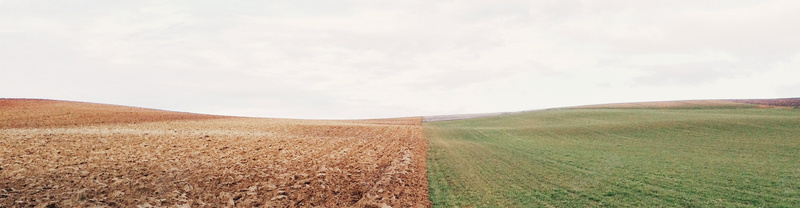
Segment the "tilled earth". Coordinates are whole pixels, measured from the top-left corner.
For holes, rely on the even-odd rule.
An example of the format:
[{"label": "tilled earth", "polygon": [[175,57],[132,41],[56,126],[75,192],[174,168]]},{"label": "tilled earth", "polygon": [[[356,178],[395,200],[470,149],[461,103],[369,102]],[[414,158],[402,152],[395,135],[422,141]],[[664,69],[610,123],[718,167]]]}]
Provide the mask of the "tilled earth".
[{"label": "tilled earth", "polygon": [[759,105],[774,106],[795,107],[800,107],[800,98],[785,98],[783,99],[756,99],[738,100],[734,100],[737,102],[753,104]]},{"label": "tilled earth", "polygon": [[330,121],[226,117],[168,112],[126,107],[56,101],[0,100],[0,184],[0,207],[79,207],[98,206],[121,207],[424,207],[430,207],[425,165],[427,144],[422,135],[421,118],[350,121]]}]

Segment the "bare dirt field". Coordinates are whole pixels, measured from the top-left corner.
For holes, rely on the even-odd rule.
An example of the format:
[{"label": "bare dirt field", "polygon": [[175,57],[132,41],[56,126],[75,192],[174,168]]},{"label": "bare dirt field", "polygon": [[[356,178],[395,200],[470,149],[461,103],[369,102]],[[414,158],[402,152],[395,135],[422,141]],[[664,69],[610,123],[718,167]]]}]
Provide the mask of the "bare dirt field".
[{"label": "bare dirt field", "polygon": [[603,104],[572,107],[575,108],[603,109],[612,108],[697,108],[710,107],[714,108],[727,107],[745,107],[750,105],[746,103],[737,102],[730,100],[689,100],[685,101],[664,101],[648,102],[626,103]]},{"label": "bare dirt field", "polygon": [[470,119],[488,117],[504,115],[505,114],[510,114],[508,113],[481,113],[479,114],[463,114],[447,115],[427,116],[423,117],[423,122],[429,122],[446,121],[459,120]]},{"label": "bare dirt field", "polygon": [[182,113],[118,106],[58,101],[0,99],[0,203],[0,207],[87,207],[92,206],[125,207],[420,207],[429,207],[426,165],[427,141],[423,138],[420,118],[348,121],[301,120],[227,117]]},{"label": "bare dirt field", "polygon": [[736,102],[752,104],[759,105],[768,106],[789,107],[800,107],[800,98],[784,98],[782,99],[757,99],[737,100],[733,100]]},{"label": "bare dirt field", "polygon": [[780,99],[745,99],[723,100],[696,100],[674,101],[641,102],[635,103],[625,103],[605,104],[571,107],[574,108],[604,109],[613,108],[683,108],[763,108],[789,108],[800,107],[800,98],[782,98]]}]

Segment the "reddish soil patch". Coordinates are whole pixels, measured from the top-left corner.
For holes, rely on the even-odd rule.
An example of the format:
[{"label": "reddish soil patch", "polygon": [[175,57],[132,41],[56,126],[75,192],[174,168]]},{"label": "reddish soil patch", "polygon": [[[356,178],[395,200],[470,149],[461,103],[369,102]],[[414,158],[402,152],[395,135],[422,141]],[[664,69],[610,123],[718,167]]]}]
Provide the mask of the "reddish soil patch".
[{"label": "reddish soil patch", "polygon": [[422,136],[421,118],[335,121],[221,117],[96,104],[37,100],[2,100],[0,110],[3,117],[0,131],[0,207],[108,207],[389,207],[430,207],[426,170],[427,141]]},{"label": "reddish soil patch", "polygon": [[751,106],[748,104],[725,100],[688,100],[684,101],[669,101],[647,102],[625,103],[606,104],[592,105],[572,107],[573,108],[606,108],[615,109],[638,108],[670,109],[695,108],[719,108],[723,107],[726,108],[747,107]]},{"label": "reddish soil patch", "polygon": [[507,114],[511,114],[509,113],[482,113],[478,114],[464,114],[444,115],[430,116],[426,116],[423,118],[423,122],[432,122],[445,121],[460,120],[477,118],[490,117],[503,115]]},{"label": "reddish soil patch", "polygon": [[127,123],[135,123],[176,120],[194,120],[201,119],[222,118],[222,116],[207,115],[175,112],[123,106],[88,103],[33,99],[0,99],[0,128],[56,127],[63,126],[80,126],[94,124]]},{"label": "reddish soil patch", "polygon": [[759,105],[772,106],[793,107],[800,107],[800,98],[784,98],[782,99],[757,99],[735,100],[732,101],[736,102],[745,103]]}]

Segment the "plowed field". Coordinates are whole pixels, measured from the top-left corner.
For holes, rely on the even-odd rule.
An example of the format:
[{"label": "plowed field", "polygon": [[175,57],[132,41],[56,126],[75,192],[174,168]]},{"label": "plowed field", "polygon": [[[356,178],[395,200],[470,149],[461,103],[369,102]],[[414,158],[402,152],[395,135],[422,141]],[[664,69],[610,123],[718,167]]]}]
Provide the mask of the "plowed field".
[{"label": "plowed field", "polygon": [[733,100],[686,100],[684,101],[667,101],[647,102],[625,103],[604,104],[572,107],[572,108],[593,109],[633,109],[637,108],[642,109],[690,109],[713,108],[747,108],[756,107],[750,104]]},{"label": "plowed field", "polygon": [[796,107],[794,108],[800,107],[800,98],[785,98],[783,99],[759,99],[739,100],[735,100],[736,102],[754,104],[758,105],[771,106],[793,107]]},{"label": "plowed field", "polygon": [[783,98],[781,99],[749,99],[727,100],[696,100],[674,101],[647,102],[627,103],[603,104],[572,107],[573,108],[577,108],[608,109],[630,109],[634,108],[647,109],[685,109],[718,108],[787,108],[787,109],[800,107],[800,98]]},{"label": "plowed field", "polygon": [[117,207],[301,207],[429,207],[425,164],[427,144],[422,135],[421,118],[345,121],[300,120],[226,117],[170,112],[117,106],[44,100],[20,100],[0,99],[0,203],[0,207],[18,207],[41,206],[66,207],[106,206]]}]

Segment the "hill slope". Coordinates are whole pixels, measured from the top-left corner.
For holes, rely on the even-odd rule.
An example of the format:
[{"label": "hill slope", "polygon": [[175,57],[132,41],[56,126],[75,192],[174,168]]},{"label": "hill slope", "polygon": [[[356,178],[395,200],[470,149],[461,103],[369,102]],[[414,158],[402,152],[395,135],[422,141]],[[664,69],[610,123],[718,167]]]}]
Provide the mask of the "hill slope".
[{"label": "hill slope", "polygon": [[586,109],[554,109],[467,120],[424,123],[425,135],[431,142],[428,162],[430,193],[435,207],[607,207],[800,207],[800,149],[800,111],[789,109],[764,109],[750,104],[746,107],[726,101],[720,106],[708,105],[692,106],[685,103],[679,108],[658,108],[642,104]]},{"label": "hill slope", "polygon": [[737,100],[733,100],[736,102],[752,104],[764,106],[772,106],[789,107],[793,107],[795,108],[800,107],[800,98],[784,98],[782,99],[751,99]]},{"label": "hill slope", "polygon": [[113,105],[38,99],[0,99],[0,128],[50,127],[67,126],[78,126],[94,124],[115,123],[135,123],[159,121],[180,120],[194,120],[201,119],[222,118],[222,116],[207,115],[165,111],[159,110]]},{"label": "hill slope", "polygon": [[787,108],[800,107],[800,98],[782,98],[778,99],[742,99],[720,100],[695,100],[673,101],[642,102],[628,103],[603,104],[595,105],[577,106],[571,108],[592,108],[599,109],[604,108],[609,109],[616,108],[620,109],[629,108],[639,108],[662,109],[669,108],[674,109],[687,108],[691,108],[695,109],[700,108],[779,108]]},{"label": "hill slope", "polygon": [[427,143],[422,136],[421,118],[343,121],[243,118],[203,115],[98,104],[43,100],[6,100],[0,100],[0,171],[0,207],[54,206],[59,207],[85,207],[96,206],[129,207],[169,206],[212,207],[234,206],[239,207],[310,207],[314,206],[337,207],[378,207],[386,205],[396,207],[429,207],[425,163]]}]

